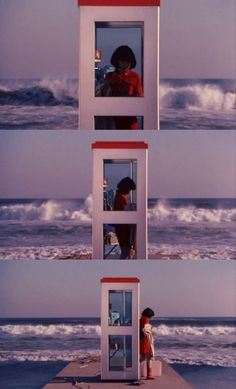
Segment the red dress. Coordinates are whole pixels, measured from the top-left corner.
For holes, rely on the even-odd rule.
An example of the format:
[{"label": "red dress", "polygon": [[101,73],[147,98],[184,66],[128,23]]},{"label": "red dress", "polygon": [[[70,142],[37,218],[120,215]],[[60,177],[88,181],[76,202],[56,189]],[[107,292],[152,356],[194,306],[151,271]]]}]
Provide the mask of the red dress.
[{"label": "red dress", "polygon": [[[116,71],[108,73],[106,76],[110,86],[112,94],[112,96],[143,96],[143,93],[141,79],[139,74],[129,69],[128,69],[120,73],[116,72]],[[135,116],[115,116],[114,118],[116,129],[132,129],[134,130],[139,129],[137,119]]]},{"label": "red dress", "polygon": [[[126,224],[116,224],[116,225],[115,229],[118,241],[120,246],[124,247],[130,246],[130,225]],[[117,211],[123,211],[128,204],[128,197],[120,192],[121,191],[117,190],[116,193],[114,201],[114,210]]]},{"label": "red dress", "polygon": [[150,346],[148,340],[144,335],[142,330],[143,330],[145,325],[148,324],[150,324],[150,319],[144,316],[141,316],[140,323],[140,354],[146,354],[150,352]]},{"label": "red dress", "polygon": [[108,81],[111,88],[112,96],[143,96],[143,93],[141,80],[140,75],[132,70],[128,69],[120,73],[116,71],[108,73],[107,72],[106,78]]},{"label": "red dress", "polygon": [[116,193],[114,201],[114,210],[117,211],[124,210],[126,205],[128,205],[128,197],[120,192],[121,191],[117,190]]}]

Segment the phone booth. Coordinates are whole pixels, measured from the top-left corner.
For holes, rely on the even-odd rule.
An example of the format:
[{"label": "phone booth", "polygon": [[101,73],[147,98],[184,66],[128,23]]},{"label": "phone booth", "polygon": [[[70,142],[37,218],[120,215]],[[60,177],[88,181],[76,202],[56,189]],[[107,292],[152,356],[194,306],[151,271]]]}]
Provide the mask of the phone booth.
[{"label": "phone booth", "polygon": [[101,295],[101,380],[137,380],[140,378],[139,365],[139,320],[140,314],[139,310],[140,288],[140,282],[138,278],[102,278],[101,281],[102,290]]},{"label": "phone booth", "polygon": [[[160,0],[78,0],[79,12],[79,128],[83,130],[133,129],[131,123],[135,120],[137,124],[136,129],[159,129],[159,28]],[[114,74],[115,68],[111,63],[111,58],[116,49],[121,46],[127,46],[133,51],[136,61],[130,68],[139,75],[141,92],[128,90],[127,92],[117,93],[117,89],[112,88],[109,79],[109,72]],[[127,78],[121,82],[127,83]]]},{"label": "phone booth", "polygon": [[[147,157],[148,147],[147,143],[141,141],[135,142],[129,141],[125,142],[121,141],[98,141],[92,144],[93,156],[93,210],[92,233],[93,259],[147,259]],[[128,190],[126,187],[128,181]]]}]

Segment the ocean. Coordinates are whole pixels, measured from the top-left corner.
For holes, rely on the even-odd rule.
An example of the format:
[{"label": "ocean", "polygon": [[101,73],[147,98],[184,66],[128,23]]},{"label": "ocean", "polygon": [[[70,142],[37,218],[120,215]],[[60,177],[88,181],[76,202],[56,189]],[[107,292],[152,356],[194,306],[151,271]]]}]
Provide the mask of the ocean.
[{"label": "ocean", "polygon": [[[39,389],[51,379],[69,362],[82,357],[100,355],[100,339],[101,331],[99,318],[33,318],[19,319],[0,319],[0,387],[11,389]],[[214,388],[231,389],[235,388],[235,318],[160,318],[152,320],[155,343],[156,355],[163,358],[197,389]]]},{"label": "ocean", "polygon": [[[85,199],[64,200],[50,199],[0,199],[0,259],[15,259],[70,259],[91,258],[92,250],[92,195]],[[148,254],[150,258],[165,259],[223,259],[228,260],[236,259],[236,249],[235,245],[236,235],[236,199],[148,199]]]},{"label": "ocean", "polygon": [[[30,129],[28,130],[40,129],[44,130],[51,129],[78,129],[78,79],[55,79],[45,78],[43,79],[0,79],[0,129],[10,130],[13,129]],[[219,129],[226,130],[235,129],[236,112],[235,85],[235,80],[225,79],[162,79],[160,82],[160,125],[161,129],[179,129],[183,130],[202,129],[215,130]]]}]

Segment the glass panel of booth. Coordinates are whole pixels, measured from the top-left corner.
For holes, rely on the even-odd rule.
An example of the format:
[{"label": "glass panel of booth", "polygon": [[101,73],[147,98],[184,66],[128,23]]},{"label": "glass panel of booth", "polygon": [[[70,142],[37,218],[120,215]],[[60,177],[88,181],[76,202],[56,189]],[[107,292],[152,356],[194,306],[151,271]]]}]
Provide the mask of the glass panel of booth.
[{"label": "glass panel of booth", "polygon": [[132,291],[128,290],[110,290],[109,293],[109,303],[108,318],[108,322],[109,326],[131,326],[132,324]]},{"label": "glass panel of booth", "polygon": [[106,259],[137,259],[136,242],[136,224],[103,224],[104,249],[103,258]]},{"label": "glass panel of booth", "polygon": [[[101,21],[95,23],[95,89],[94,93],[95,97],[108,97],[112,98],[119,97],[144,97],[144,88],[143,84],[144,74],[143,55],[144,49],[143,44],[144,26],[144,22],[137,22],[133,21],[127,22]],[[106,129],[109,130],[113,129],[122,130],[136,130],[143,129],[143,119],[137,112],[137,116],[96,116],[94,119],[94,128],[98,130]]]},{"label": "glass panel of booth", "polygon": [[109,338],[109,370],[112,371],[122,371],[132,367],[132,336],[130,335],[110,335]]},{"label": "glass panel of booth", "polygon": [[95,96],[111,96],[115,97],[120,96],[131,96],[141,97],[143,94],[143,55],[144,49],[143,45],[144,27],[144,22],[140,21],[116,21],[99,21],[95,23]]},{"label": "glass panel of booth", "polygon": [[136,129],[143,130],[143,116],[95,116],[94,119],[94,126],[95,130],[127,130],[131,129],[138,130]]},{"label": "glass panel of booth", "polygon": [[137,159],[104,159],[103,162],[103,211],[137,211],[137,197],[136,193],[137,175]]}]

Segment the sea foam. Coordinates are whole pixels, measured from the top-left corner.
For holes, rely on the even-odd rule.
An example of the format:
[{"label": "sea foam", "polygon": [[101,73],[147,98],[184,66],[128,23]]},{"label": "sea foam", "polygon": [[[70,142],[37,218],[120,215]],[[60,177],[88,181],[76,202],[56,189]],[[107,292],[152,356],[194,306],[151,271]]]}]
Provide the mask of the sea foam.
[{"label": "sea foam", "polygon": [[170,222],[188,223],[186,224],[194,223],[198,223],[207,222],[212,223],[231,222],[236,220],[236,208],[226,209],[222,209],[218,208],[213,209],[207,208],[196,207],[192,205],[191,206],[171,207],[167,200],[159,200],[153,208],[149,210],[148,215],[149,223],[155,226],[157,223],[165,221]]},{"label": "sea foam", "polygon": [[78,206],[75,202],[68,200],[46,200],[39,204],[37,201],[27,204],[16,204],[4,205],[0,206],[0,220],[19,221],[37,221],[50,222],[56,220],[75,220],[81,223],[91,223],[92,209],[92,197],[90,194],[82,206],[78,210]]},{"label": "sea foam", "polygon": [[17,324],[15,325],[4,325],[0,326],[0,334],[7,334],[12,335],[16,337],[27,336],[37,336],[41,337],[43,336],[47,337],[54,336],[65,337],[74,335],[87,338],[88,337],[92,337],[96,338],[100,337],[101,333],[101,327],[98,325],[86,325],[78,324],[74,326],[70,325],[62,324],[53,325],[55,324],[45,325],[39,325],[41,324],[35,325],[21,325]]},{"label": "sea foam", "polygon": [[44,106],[66,105],[73,106],[78,106],[78,86],[76,81],[74,82],[64,79],[60,80],[52,79],[43,79],[39,81],[35,81],[33,85],[22,85],[22,83],[15,83],[14,87],[10,88],[9,86],[0,85],[0,105],[15,105]]},{"label": "sea foam", "polygon": [[172,326],[174,327],[163,325],[158,326],[158,327],[153,329],[154,333],[154,335],[158,337],[159,336],[180,336],[178,335],[187,336],[198,336],[196,337],[208,335],[213,336],[217,336],[215,337],[226,335],[235,335],[235,328],[232,326],[197,326]]},{"label": "sea foam", "polygon": [[[0,333],[12,335],[16,337],[27,336],[44,336],[48,337],[52,336],[65,337],[75,335],[81,337],[99,338],[101,335],[101,329],[100,325],[76,324],[78,325],[60,324],[51,324],[47,325],[39,324],[35,325],[25,324],[22,325],[18,324],[13,325],[4,325],[0,326]],[[169,326],[162,324],[157,327],[153,327],[153,333],[156,340],[160,336],[164,337],[175,336],[191,336],[195,337],[204,336],[209,336],[216,337],[228,335],[235,335],[235,328],[231,326]]]},{"label": "sea foam", "polygon": [[236,104],[235,95],[233,92],[227,92],[222,90],[218,85],[206,84],[199,83],[186,85],[182,86],[174,86],[167,83],[163,83],[160,87],[160,102],[161,108],[167,108],[197,110],[208,110],[217,111],[219,110],[228,111],[232,110],[236,108]]}]

